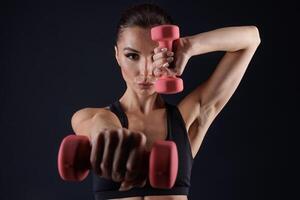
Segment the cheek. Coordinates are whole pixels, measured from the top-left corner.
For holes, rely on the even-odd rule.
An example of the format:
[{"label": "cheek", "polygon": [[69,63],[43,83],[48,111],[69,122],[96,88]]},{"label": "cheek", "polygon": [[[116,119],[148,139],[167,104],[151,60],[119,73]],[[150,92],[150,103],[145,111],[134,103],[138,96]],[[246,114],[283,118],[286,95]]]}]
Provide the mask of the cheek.
[{"label": "cheek", "polygon": [[135,70],[137,69],[133,66],[123,65],[121,67],[122,74],[125,80],[132,81],[133,81],[136,76],[138,76],[138,70]]},{"label": "cheek", "polygon": [[138,76],[139,70],[138,72],[138,67],[134,65],[136,64],[126,62],[122,62],[121,70],[122,72],[123,77],[127,80],[129,80],[127,79],[133,80],[134,77]]}]

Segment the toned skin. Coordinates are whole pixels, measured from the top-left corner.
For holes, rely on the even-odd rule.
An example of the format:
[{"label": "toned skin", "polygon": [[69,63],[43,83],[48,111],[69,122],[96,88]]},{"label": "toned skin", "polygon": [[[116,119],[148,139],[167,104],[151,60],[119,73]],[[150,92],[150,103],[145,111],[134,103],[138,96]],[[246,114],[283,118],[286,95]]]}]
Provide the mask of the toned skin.
[{"label": "toned skin", "polygon": [[[79,135],[85,135],[89,137],[92,145],[91,161],[93,169],[99,176],[122,182],[120,190],[127,190],[133,187],[144,187],[147,177],[147,170],[143,165],[146,151],[150,151],[153,142],[159,139],[164,140],[167,134],[166,119],[166,111],[163,99],[155,91],[153,85],[145,86],[138,85],[143,82],[152,83],[164,73],[175,74],[179,76],[183,73],[189,59],[194,56],[216,51],[222,51],[226,52],[209,78],[184,97],[177,106],[183,118],[187,130],[193,157],[195,157],[199,149],[207,131],[213,121],[229,100],[238,86],[260,42],[259,30],[254,26],[226,27],[181,38],[175,42],[173,52],[167,51],[157,47],[157,43],[151,40],[149,28],[134,27],[124,28],[115,47],[115,56],[127,86],[125,93],[119,100],[128,118],[129,125],[128,130],[122,127],[117,117],[107,108],[85,108],[78,111],[73,115],[71,122],[75,133]],[[122,198],[122,200],[187,200],[187,195],[165,195],[163,196],[153,196]],[[166,69],[168,65],[176,67],[171,69]],[[131,147],[125,144],[131,142]]]}]

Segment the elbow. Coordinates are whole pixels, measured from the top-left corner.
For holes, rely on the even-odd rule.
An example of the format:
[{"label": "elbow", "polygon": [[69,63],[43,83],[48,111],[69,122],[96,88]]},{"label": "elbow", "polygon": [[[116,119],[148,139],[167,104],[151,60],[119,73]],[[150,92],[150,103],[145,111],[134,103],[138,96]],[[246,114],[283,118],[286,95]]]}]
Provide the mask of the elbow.
[{"label": "elbow", "polygon": [[257,45],[257,47],[260,43],[261,42],[259,30],[257,27],[257,26],[252,25],[253,26],[250,26],[251,42],[253,45]]}]

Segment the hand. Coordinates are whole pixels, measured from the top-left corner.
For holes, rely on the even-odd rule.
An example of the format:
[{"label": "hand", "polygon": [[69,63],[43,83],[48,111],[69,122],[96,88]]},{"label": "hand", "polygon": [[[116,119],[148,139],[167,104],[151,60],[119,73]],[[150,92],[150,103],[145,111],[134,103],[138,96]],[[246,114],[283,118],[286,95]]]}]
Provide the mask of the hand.
[{"label": "hand", "polygon": [[100,134],[93,134],[91,141],[92,147],[90,159],[91,163],[93,169],[97,175],[104,178],[111,179],[116,182],[122,182],[119,190],[128,190],[133,187],[143,187],[146,183],[148,172],[148,162],[144,159],[148,156],[145,156],[146,150],[146,136],[142,133],[137,132],[133,132],[129,130],[124,128],[112,130],[106,129],[98,133]]},{"label": "hand", "polygon": [[173,48],[174,52],[170,51],[169,51],[165,48],[158,47],[154,49],[153,63],[154,71],[154,75],[157,77],[164,75],[171,75],[181,76],[185,68],[187,63],[191,56],[189,55],[188,50],[189,46],[186,38],[181,38],[179,39],[174,41],[173,44]]},{"label": "hand", "polygon": [[179,39],[174,41],[173,43],[173,47],[175,54],[174,58],[174,62],[175,68],[173,69],[177,76],[181,76],[191,56],[189,52],[189,47],[190,49],[189,43],[187,38],[183,37],[184,38],[179,38]]}]

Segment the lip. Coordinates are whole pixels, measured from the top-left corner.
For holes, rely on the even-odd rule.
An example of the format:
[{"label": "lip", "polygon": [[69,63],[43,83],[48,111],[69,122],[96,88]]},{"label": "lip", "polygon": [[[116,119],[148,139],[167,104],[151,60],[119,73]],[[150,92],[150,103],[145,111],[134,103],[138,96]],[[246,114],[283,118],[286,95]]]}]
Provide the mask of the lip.
[{"label": "lip", "polygon": [[138,83],[139,86],[148,87],[153,86],[151,85],[155,85],[152,83]]}]

